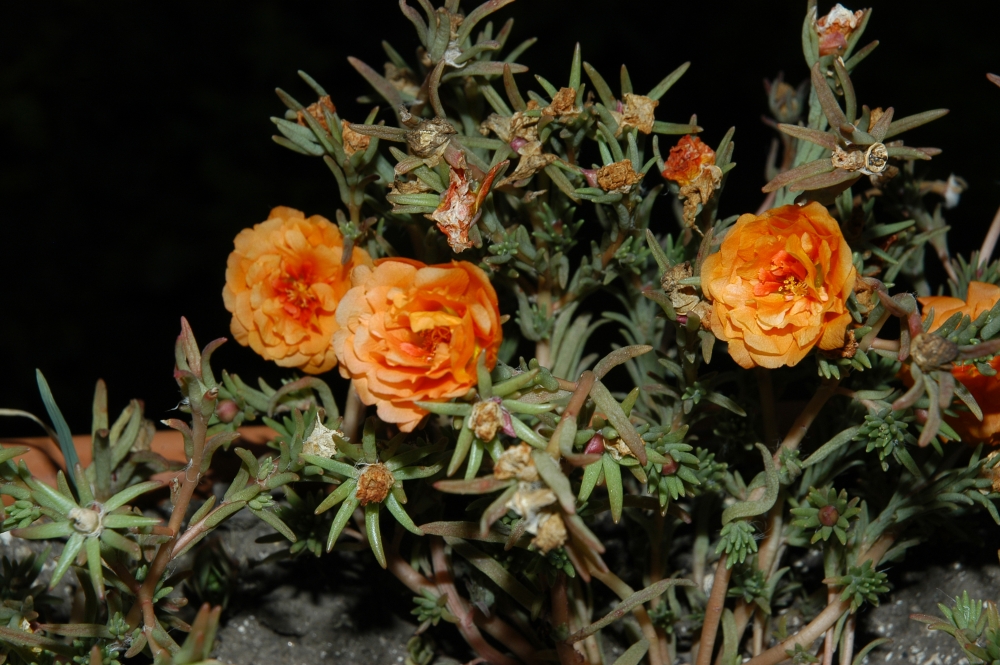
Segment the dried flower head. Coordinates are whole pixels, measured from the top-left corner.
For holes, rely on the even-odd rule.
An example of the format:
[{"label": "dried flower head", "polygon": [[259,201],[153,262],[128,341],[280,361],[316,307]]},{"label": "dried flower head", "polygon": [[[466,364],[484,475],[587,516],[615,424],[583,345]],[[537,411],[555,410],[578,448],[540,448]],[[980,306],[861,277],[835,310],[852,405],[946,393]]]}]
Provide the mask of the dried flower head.
[{"label": "dried flower head", "polygon": [[579,116],[581,109],[576,106],[576,91],[574,88],[564,87],[559,89],[549,105],[542,109],[542,114],[553,117],[557,120],[564,123],[570,122]]},{"label": "dried flower head", "polygon": [[666,270],[661,278],[661,287],[668,296],[676,313],[680,315],[698,314],[703,326],[708,326],[711,313],[711,306],[701,298],[698,291],[694,286],[681,284],[680,281],[694,276],[691,263],[686,261],[675,265]]},{"label": "dried flower head", "polygon": [[344,241],[337,226],[320,216],[305,217],[301,211],[279,206],[271,211],[268,220],[242,232],[235,239],[235,248],[228,260],[223,298],[226,307],[232,314],[231,331],[237,341],[254,349],[258,354],[284,367],[295,367],[312,374],[326,372],[338,362],[330,341],[337,326],[335,312],[341,297],[350,289],[349,274],[353,266],[372,266],[370,256],[362,249],[353,247],[348,264],[342,264]]},{"label": "dried flower head", "polygon": [[646,96],[629,93],[625,93],[622,101],[618,101],[617,108],[612,113],[619,125],[619,134],[630,129],[634,128],[645,134],[651,134],[655,120],[654,111],[659,104],[659,100],[654,100]]},{"label": "dried flower head", "polygon": [[503,412],[499,402],[492,400],[481,400],[473,405],[470,417],[470,426],[477,438],[484,442],[490,442],[503,427]]},{"label": "dried flower head", "polygon": [[481,214],[481,206],[492,186],[498,172],[505,168],[509,162],[504,160],[492,168],[480,182],[469,179],[469,169],[453,167],[450,170],[450,183],[448,189],[443,193],[438,209],[426,217],[436,222],[439,230],[444,233],[453,252],[459,253],[472,247],[473,243],[468,233]]},{"label": "dried flower head", "polygon": [[540,517],[536,536],[532,541],[533,545],[546,554],[552,550],[562,546],[566,543],[568,536],[567,530],[564,522],[561,516],[557,513],[543,513]]},{"label": "dried flower head", "polygon": [[353,130],[348,121],[342,119],[342,140],[344,151],[348,157],[358,152],[364,152],[370,146],[371,137]]},{"label": "dried flower head", "polygon": [[315,119],[325,130],[329,131],[329,127],[324,112],[324,108],[331,115],[336,112],[336,108],[328,95],[324,95],[316,102],[297,112],[297,121],[299,125],[306,126],[305,114],[307,113]]},{"label": "dried flower head", "polygon": [[635,172],[630,158],[603,166],[597,171],[596,178],[598,186],[605,191],[625,194],[629,193],[636,184],[641,181],[643,174]]},{"label": "dried flower head", "polygon": [[847,45],[847,40],[862,22],[866,10],[858,10],[853,12],[838,3],[832,8],[828,14],[816,20],[813,26],[819,38],[819,55],[841,54],[845,52]]},{"label": "dried flower head", "polygon": [[355,495],[362,507],[370,503],[380,503],[387,498],[395,482],[395,478],[389,469],[382,462],[366,465],[358,477]]},{"label": "dried flower head", "polygon": [[408,131],[406,135],[406,140],[411,153],[426,160],[441,156],[451,137],[457,133],[451,123],[442,118],[432,118],[419,121],[415,128]]},{"label": "dried flower head", "polygon": [[532,449],[529,444],[522,442],[517,445],[509,447],[500,454],[494,467],[494,477],[500,480],[515,478],[522,481],[531,482],[537,481],[539,476],[531,456]]},{"label": "dried flower head", "polygon": [[301,453],[315,455],[320,457],[331,458],[337,453],[337,446],[333,437],[336,436],[343,439],[345,434],[339,430],[327,428],[322,422],[317,421],[311,434],[303,443]]}]

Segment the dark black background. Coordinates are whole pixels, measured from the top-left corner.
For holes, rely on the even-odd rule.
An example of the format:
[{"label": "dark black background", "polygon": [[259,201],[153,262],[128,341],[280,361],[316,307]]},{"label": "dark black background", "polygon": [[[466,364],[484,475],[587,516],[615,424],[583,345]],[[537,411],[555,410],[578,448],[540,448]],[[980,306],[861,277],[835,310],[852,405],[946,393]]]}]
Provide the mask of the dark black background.
[{"label": "dark black background", "polygon": [[[202,343],[227,334],[229,318],[220,297],[231,239],[242,229],[264,220],[271,206],[287,205],[333,218],[338,202],[332,177],[320,161],[294,154],[272,143],[270,117],[285,110],[272,91],[277,85],[306,101],[311,94],[294,72],[305,69],[329,90],[343,117],[360,122],[368,109],[353,100],[370,89],[345,60],[353,54],[381,71],[383,37],[410,59],[417,42],[411,27],[392,0],[349,3],[263,0],[189,3],[81,2],[0,3],[0,406],[43,411],[34,383],[34,367],[43,369],[74,431],[88,431],[91,391],[98,376],[108,380],[113,411],[131,397],[145,398],[149,417],[162,419],[178,398],[171,376],[173,342],[184,314]],[[534,35],[541,39],[519,60],[557,85],[565,84],[574,42],[582,43],[584,57],[614,83],[621,63],[628,64],[637,92],[644,92],[686,59],[694,65],[661,102],[656,117],[681,123],[696,112],[708,143],[715,145],[730,125],[736,125],[736,162],[722,202],[722,215],[756,210],[762,198],[763,164],[772,133],[758,119],[767,109],[761,81],[782,71],[794,83],[808,76],[798,42],[805,1],[724,3],[522,0],[494,15],[496,23],[515,17],[513,44]],[[978,246],[1000,198],[996,159],[1000,91],[984,79],[986,71],[1000,71],[1000,6],[966,13],[972,3],[908,2],[877,1],[864,41],[880,39],[881,45],[853,76],[860,103],[895,107],[898,117],[936,107],[952,108],[948,117],[906,135],[907,143],[945,148],[928,166],[934,178],[960,173],[972,186],[957,209],[948,212],[953,248],[966,252]],[[262,374],[275,380],[283,373],[232,343],[218,352],[216,364],[251,378]],[[1,420],[0,436],[37,433],[28,421]],[[673,228],[666,201],[655,210],[654,227]],[[529,75],[520,75],[521,88],[534,87]]]}]

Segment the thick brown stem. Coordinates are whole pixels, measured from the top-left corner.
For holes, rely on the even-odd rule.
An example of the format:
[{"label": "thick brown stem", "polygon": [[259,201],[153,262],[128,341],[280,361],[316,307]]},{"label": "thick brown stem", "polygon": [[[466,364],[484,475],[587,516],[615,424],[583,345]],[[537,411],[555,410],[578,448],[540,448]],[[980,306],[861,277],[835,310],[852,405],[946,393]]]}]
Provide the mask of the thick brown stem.
[{"label": "thick brown stem", "polygon": [[840,665],[851,665],[853,654],[856,619],[856,615],[852,615],[848,619],[845,625],[842,638],[841,645]]},{"label": "thick brown stem", "polygon": [[697,658],[695,665],[710,665],[719,623],[724,607],[731,571],[726,565],[727,556],[724,552],[717,563],[713,584],[706,608]]},{"label": "thick brown stem", "polygon": [[448,562],[444,550],[444,541],[439,537],[433,536],[429,539],[436,584],[439,591],[447,596],[448,600],[447,605],[448,609],[457,619],[456,625],[463,637],[478,655],[494,665],[519,665],[516,660],[500,652],[487,642],[474,622],[473,614],[458,593],[455,587]]},{"label": "thick brown stem", "polygon": [[[567,592],[565,575],[560,574],[555,581],[550,590],[550,598],[553,627],[569,633],[573,631],[570,614],[569,601]],[[559,641],[555,646],[561,665],[577,665],[582,656],[582,652],[577,649],[575,645],[568,644],[564,641]]]},{"label": "thick brown stem", "polygon": [[[781,448],[792,450],[796,449],[801,442],[813,422],[825,404],[835,393],[839,384],[839,380],[824,380],[819,388],[805,408],[793,424],[782,443]],[[775,454],[774,458],[776,465],[780,462],[779,458],[780,448]]]},{"label": "thick brown stem", "polygon": [[[845,612],[849,611],[851,604],[849,600],[838,601],[828,605],[825,609],[800,631],[783,642],[767,650],[748,661],[744,665],[774,665],[788,658],[787,652],[794,649],[796,644],[807,647],[834,625]],[[875,566],[894,541],[894,537],[887,534],[881,537],[865,552],[859,557],[856,565],[860,565],[870,559]]]}]

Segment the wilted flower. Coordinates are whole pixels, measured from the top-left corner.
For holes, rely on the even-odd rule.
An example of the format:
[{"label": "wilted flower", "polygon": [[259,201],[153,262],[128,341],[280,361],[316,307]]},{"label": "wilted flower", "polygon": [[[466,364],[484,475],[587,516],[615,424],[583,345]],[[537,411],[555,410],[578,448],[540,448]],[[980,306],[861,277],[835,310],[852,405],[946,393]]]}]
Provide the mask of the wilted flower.
[{"label": "wilted flower", "polygon": [[[980,421],[971,412],[963,411],[956,418],[944,417],[963,440],[972,443],[983,442],[992,446],[1000,445],[1000,373],[1000,355],[996,355],[984,363],[996,373],[992,375],[983,374],[974,362],[953,365],[951,370],[954,377],[968,389],[982,410],[984,420]],[[993,308],[1000,299],[1000,286],[971,280],[968,286],[967,296],[964,301],[958,298],[943,296],[932,296],[918,298],[923,307],[924,319],[933,307],[934,318],[930,331],[935,330],[957,312],[974,319]]]},{"label": "wilted flower", "polygon": [[557,120],[564,123],[569,122],[579,116],[581,109],[576,106],[576,91],[574,88],[564,87],[559,89],[549,105],[542,109],[542,114],[553,117]]},{"label": "wilted flower", "polygon": [[722,170],[715,165],[715,152],[696,136],[686,135],[681,138],[676,146],[671,149],[662,174],[664,178],[676,182],[680,185],[679,196],[684,199],[683,220],[687,226],[693,227],[699,206],[708,202],[715,190],[721,185]]},{"label": "wilted flower", "polygon": [[659,100],[654,100],[646,96],[629,93],[625,93],[623,101],[618,102],[617,107],[612,113],[619,125],[619,134],[631,128],[635,128],[646,135],[652,132],[655,119],[654,110],[659,104]]},{"label": "wilted flower", "polygon": [[813,202],[803,207],[790,205],[770,210],[759,216],[748,214],[741,216],[726,236],[718,253],[710,255],[702,265],[701,282],[705,295],[713,301],[711,324],[714,334],[729,345],[729,353],[742,367],[795,365],[815,346],[825,350],[840,348],[845,344],[846,327],[851,317],[844,305],[857,280],[851,251],[842,235],[838,224],[821,204]]},{"label": "wilted flower", "polygon": [[596,172],[596,181],[599,187],[608,192],[629,193],[634,185],[642,179],[643,174],[635,172],[631,160],[625,158],[624,160],[603,166]]},{"label": "wilted flower", "polygon": [[715,151],[696,136],[684,135],[673,148],[671,148],[662,173],[664,178],[676,182],[682,187],[693,183],[705,168],[715,163]]},{"label": "wilted flower", "polygon": [[307,113],[311,116],[325,129],[329,132],[329,128],[324,113],[324,109],[331,114],[336,113],[336,108],[328,95],[324,95],[316,102],[297,112],[297,121],[299,125],[306,126],[305,114]]},{"label": "wilted flower", "polygon": [[242,231],[235,239],[235,249],[229,256],[223,293],[224,304],[232,314],[231,331],[237,341],[254,349],[258,354],[285,367],[296,367],[313,374],[329,371],[337,361],[330,339],[337,328],[335,313],[340,299],[350,289],[349,277],[351,268],[361,265],[371,266],[371,259],[363,249],[353,248],[349,264],[342,264],[343,240],[338,227],[319,215],[306,219],[301,211],[278,206],[272,210],[267,221]]},{"label": "wilted flower", "polygon": [[485,176],[481,182],[469,179],[467,168],[451,167],[450,172],[450,185],[442,196],[441,202],[437,209],[427,217],[436,222],[440,231],[445,234],[452,250],[458,253],[474,246],[469,237],[469,231],[481,214],[481,206],[491,188],[497,173],[509,163],[505,160],[494,166]]},{"label": "wilted flower", "polygon": [[333,338],[342,375],[353,380],[360,399],[367,405],[377,405],[379,417],[386,422],[397,423],[402,431],[411,431],[427,412],[415,405],[416,401],[442,401],[465,395],[477,382],[476,364],[481,353],[486,353],[486,368],[493,369],[502,337],[496,292],[483,271],[467,261],[429,266],[410,259],[388,258],[376,262],[375,267],[359,266],[351,275],[353,286],[342,299],[337,311],[338,329]]},{"label": "wilted flower", "polygon": [[368,147],[371,140],[370,136],[352,130],[348,121],[342,119],[342,140],[344,151],[348,157],[359,151],[364,152]]},{"label": "wilted flower", "polygon": [[847,45],[847,40],[858,27],[864,18],[865,10],[860,10],[853,12],[838,3],[830,11],[827,15],[815,21],[814,27],[819,38],[819,56],[845,52]]}]

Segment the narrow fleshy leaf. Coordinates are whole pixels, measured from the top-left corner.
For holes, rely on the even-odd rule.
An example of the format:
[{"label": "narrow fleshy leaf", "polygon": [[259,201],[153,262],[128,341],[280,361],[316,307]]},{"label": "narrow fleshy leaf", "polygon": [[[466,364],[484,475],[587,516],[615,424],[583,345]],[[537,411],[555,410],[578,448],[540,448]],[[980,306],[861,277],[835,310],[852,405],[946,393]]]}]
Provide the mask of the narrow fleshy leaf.
[{"label": "narrow fleshy leaf", "polygon": [[889,126],[882,139],[888,139],[901,133],[930,122],[946,115],[950,111],[947,109],[935,109],[912,115],[893,121]]},{"label": "narrow fleshy leaf", "polygon": [[385,78],[372,68],[357,58],[352,57],[348,57],[349,62],[389,104],[396,114],[399,115],[399,107],[404,103],[398,90]]},{"label": "narrow fleshy leaf", "polygon": [[824,158],[803,164],[793,169],[779,174],[763,187],[762,191],[766,193],[770,193],[799,180],[803,180],[817,175],[832,172],[835,168],[829,158]]},{"label": "narrow fleshy leaf", "polygon": [[494,559],[466,541],[459,538],[446,536],[445,541],[456,552],[464,558],[472,565],[488,577],[523,607],[533,613],[541,602],[542,598],[531,591],[510,572]]},{"label": "narrow fleshy leaf", "polygon": [[831,127],[837,128],[846,123],[847,120],[824,76],[821,70],[820,63],[818,62],[812,66],[811,75],[811,79],[814,90]]},{"label": "narrow fleshy leaf", "polygon": [[651,90],[647,96],[651,99],[658,100],[680,79],[690,66],[690,60],[681,65],[662,80]]},{"label": "narrow fleshy leaf", "polygon": [[609,613],[597,621],[569,636],[565,641],[570,644],[579,642],[625,616],[635,608],[663,594],[672,586],[695,586],[691,580],[678,578],[674,579],[664,579],[630,595],[624,599]]},{"label": "narrow fleshy leaf", "polygon": [[603,455],[602,460],[605,482],[608,492],[612,519],[615,524],[620,522],[622,513],[624,494],[620,467],[614,459],[609,455]]},{"label": "narrow fleshy leaf", "polygon": [[563,510],[568,514],[575,513],[576,498],[573,493],[569,479],[562,473],[558,463],[546,452],[542,450],[534,450],[531,455],[540,477],[556,495]]},{"label": "narrow fleshy leaf", "polygon": [[356,497],[352,496],[346,499],[342,504],[337,514],[332,522],[326,545],[326,551],[328,552],[332,550],[336,541],[360,503]]},{"label": "narrow fleshy leaf", "polygon": [[110,512],[122,507],[144,493],[157,489],[163,486],[162,481],[147,481],[129,487],[119,492],[109,499],[104,505],[105,511]]},{"label": "narrow fleshy leaf", "polygon": [[75,487],[78,481],[75,472],[75,467],[80,462],[74,445],[70,428],[54,399],[50,388],[41,370],[36,369],[36,379],[42,400],[58,438],[58,442],[66,465],[66,469],[72,483]]},{"label": "narrow fleshy leaf", "polygon": [[591,396],[598,408],[605,414],[612,425],[618,431],[619,435],[642,465],[645,465],[647,461],[645,445],[619,404],[600,380],[595,380],[590,392]]},{"label": "narrow fleshy leaf", "polygon": [[863,175],[859,172],[852,172],[839,169],[835,169],[830,172],[825,173],[793,182],[788,187],[788,191],[804,191],[821,189],[855,181]]},{"label": "narrow fleshy leaf", "polygon": [[808,141],[832,151],[837,147],[837,141],[835,137],[828,132],[801,126],[782,123],[778,123],[778,130],[790,136]]}]

